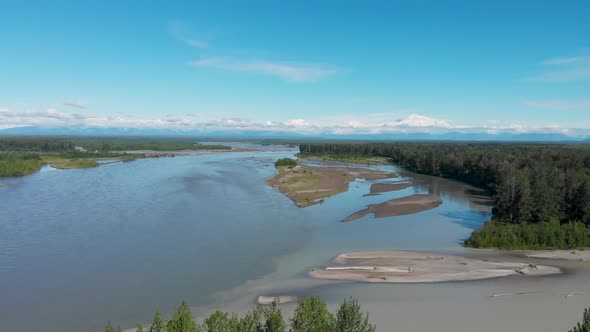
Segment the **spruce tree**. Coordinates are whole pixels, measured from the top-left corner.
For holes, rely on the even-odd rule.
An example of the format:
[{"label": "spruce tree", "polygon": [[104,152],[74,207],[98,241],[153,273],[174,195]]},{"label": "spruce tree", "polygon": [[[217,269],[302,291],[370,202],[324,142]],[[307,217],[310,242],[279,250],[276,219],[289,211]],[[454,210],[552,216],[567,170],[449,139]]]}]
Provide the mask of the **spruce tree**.
[{"label": "spruce tree", "polygon": [[184,300],[181,304],[170,320],[166,325],[166,332],[200,332],[202,331],[198,326],[192,316],[192,313],[188,305]]},{"label": "spruce tree", "polygon": [[270,307],[266,308],[264,312],[265,323],[263,331],[266,332],[286,332],[286,325],[283,318],[282,313],[277,303],[273,302]]},{"label": "spruce tree", "polygon": [[149,332],[165,332],[165,323],[163,320],[159,311],[157,311],[154,316],[152,323],[152,324],[149,329]]},{"label": "spruce tree", "polygon": [[336,321],[333,315],[328,311],[325,303],[317,296],[313,296],[299,302],[295,311],[294,316],[292,319],[291,327],[293,332],[328,332],[335,331],[336,325]]},{"label": "spruce tree", "polygon": [[374,325],[370,324],[368,314],[363,314],[361,311],[357,300],[352,298],[348,300],[344,300],[337,313],[337,319],[336,328],[337,332],[375,332],[376,328]]}]

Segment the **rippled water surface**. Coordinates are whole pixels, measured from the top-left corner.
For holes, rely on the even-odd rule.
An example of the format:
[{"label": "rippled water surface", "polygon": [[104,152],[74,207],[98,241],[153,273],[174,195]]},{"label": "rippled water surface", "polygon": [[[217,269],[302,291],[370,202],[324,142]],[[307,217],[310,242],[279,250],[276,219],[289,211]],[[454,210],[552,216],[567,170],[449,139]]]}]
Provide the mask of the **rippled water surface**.
[{"label": "rippled water surface", "polygon": [[[368,197],[370,182],[359,180],[352,183],[348,192],[327,199],[324,204],[301,209],[264,182],[275,173],[273,164],[276,159],[293,155],[295,150],[251,146],[265,151],[220,153],[172,158],[148,159],[78,170],[56,170],[48,168],[27,177],[3,180],[9,185],[0,189],[0,331],[99,331],[108,319],[127,328],[149,320],[156,309],[169,314],[183,298],[199,312],[205,314],[214,308],[243,312],[251,307],[258,295],[289,294],[303,295],[319,294],[333,306],[347,296],[358,297],[380,327],[379,331],[434,331],[475,331],[495,331],[495,324],[503,329],[518,316],[529,319],[537,312],[536,321],[528,324],[512,323],[522,331],[533,331],[535,327],[560,326],[578,316],[587,297],[583,295],[566,298],[559,294],[574,291],[590,293],[588,267],[575,262],[559,263],[569,273],[558,277],[530,279],[512,278],[464,283],[404,285],[344,284],[311,280],[305,275],[308,268],[326,263],[337,254],[348,251],[382,249],[403,249],[441,251],[481,256],[479,252],[463,252],[461,241],[490,216],[490,203],[475,189],[460,183],[402,172],[402,177],[412,179],[416,185],[404,190]],[[348,224],[339,221],[366,205],[412,194],[438,192],[445,203],[435,209],[408,216],[374,219],[370,215]],[[525,288],[530,293],[520,296],[489,299],[491,293]],[[537,313],[553,312],[552,318]],[[396,170],[392,165],[378,168]]]}]

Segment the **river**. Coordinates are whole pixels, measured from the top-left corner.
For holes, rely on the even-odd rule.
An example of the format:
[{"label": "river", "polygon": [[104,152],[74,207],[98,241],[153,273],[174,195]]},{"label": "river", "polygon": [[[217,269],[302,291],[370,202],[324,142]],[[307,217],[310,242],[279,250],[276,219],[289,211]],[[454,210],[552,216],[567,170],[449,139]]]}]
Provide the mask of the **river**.
[{"label": "river", "polygon": [[[128,329],[138,322],[148,323],[155,310],[170,314],[183,298],[202,316],[217,308],[242,313],[252,308],[258,295],[320,295],[333,309],[345,297],[356,296],[381,331],[564,331],[577,320],[590,299],[590,263],[538,260],[525,260],[563,267],[565,275],[538,278],[514,277],[482,281],[433,284],[382,284],[338,283],[309,279],[305,272],[310,268],[328,263],[336,254],[348,251],[390,249],[436,251],[489,259],[524,260],[517,256],[463,249],[462,240],[491,216],[491,203],[476,189],[461,183],[402,171],[393,166],[378,166],[382,169],[401,171],[402,177],[412,179],[415,185],[404,190],[366,197],[371,182],[360,180],[351,183],[349,191],[327,199],[323,204],[302,209],[264,182],[275,173],[274,160],[295,154],[293,149],[247,145],[249,152],[222,152],[184,157],[144,159],[89,169],[58,170],[47,167],[40,172],[22,178],[4,179],[0,190],[0,331],[101,331],[107,319]],[[340,223],[342,219],[370,204],[418,193],[439,193],[444,203],[435,209],[411,215],[378,219],[368,216],[350,223]],[[497,297],[490,294],[523,293]],[[283,310],[290,312],[294,305],[286,305]],[[565,297],[571,293],[589,294]]]}]

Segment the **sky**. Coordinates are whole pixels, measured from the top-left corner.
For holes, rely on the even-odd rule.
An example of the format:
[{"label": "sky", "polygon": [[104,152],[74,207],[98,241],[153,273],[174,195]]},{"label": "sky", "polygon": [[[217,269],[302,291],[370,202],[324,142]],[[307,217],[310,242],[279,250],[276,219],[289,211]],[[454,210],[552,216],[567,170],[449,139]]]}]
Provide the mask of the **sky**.
[{"label": "sky", "polygon": [[0,1],[0,129],[20,126],[65,127],[157,128],[190,131],[256,131],[347,134],[371,134],[395,132],[552,132],[575,136],[590,136],[590,1],[185,1]]}]

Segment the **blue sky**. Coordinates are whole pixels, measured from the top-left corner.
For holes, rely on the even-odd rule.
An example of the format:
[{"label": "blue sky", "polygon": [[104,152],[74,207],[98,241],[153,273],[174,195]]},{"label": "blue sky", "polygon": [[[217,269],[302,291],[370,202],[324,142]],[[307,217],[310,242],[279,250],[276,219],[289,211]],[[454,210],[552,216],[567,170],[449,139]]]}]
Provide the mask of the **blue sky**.
[{"label": "blue sky", "polygon": [[404,2],[252,1],[171,2],[145,1],[37,1],[0,1],[0,129],[21,125],[162,128],[186,130],[263,130],[311,133],[377,133],[391,131],[421,131],[558,132],[573,135],[588,135],[590,128],[590,1],[408,1]]}]

